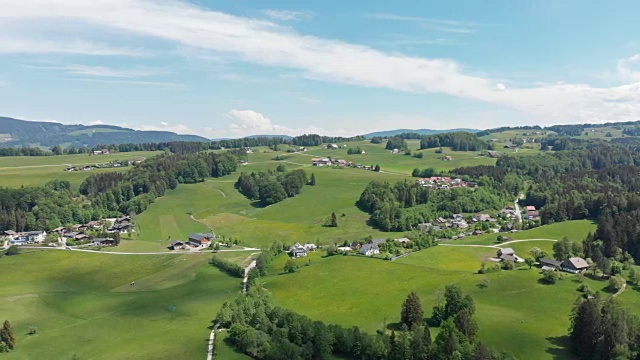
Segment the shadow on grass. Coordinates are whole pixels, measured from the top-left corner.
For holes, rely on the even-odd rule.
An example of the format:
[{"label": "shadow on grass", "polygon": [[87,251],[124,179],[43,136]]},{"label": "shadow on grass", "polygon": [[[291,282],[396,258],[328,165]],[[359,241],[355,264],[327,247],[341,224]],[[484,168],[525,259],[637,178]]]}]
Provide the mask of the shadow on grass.
[{"label": "shadow on grass", "polygon": [[250,207],[251,206],[255,208],[261,209],[267,207],[264,204],[259,201],[254,201],[250,203]]},{"label": "shadow on grass", "polygon": [[568,350],[570,345],[569,338],[568,334],[563,336],[553,337],[547,337],[546,340],[550,343],[557,347],[550,347],[546,349],[546,352],[552,355],[554,360],[555,359],[559,360],[564,359],[571,359],[572,357]]}]

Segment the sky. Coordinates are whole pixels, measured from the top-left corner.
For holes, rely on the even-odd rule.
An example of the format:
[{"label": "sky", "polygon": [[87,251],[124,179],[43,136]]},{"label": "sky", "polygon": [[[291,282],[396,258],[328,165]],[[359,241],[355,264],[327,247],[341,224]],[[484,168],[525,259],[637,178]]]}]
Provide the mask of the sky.
[{"label": "sky", "polygon": [[490,128],[501,126],[594,123],[640,120],[640,31],[635,14],[640,13],[639,1],[513,0],[478,1],[370,0],[337,1],[259,0],[0,0],[0,116],[75,124],[112,124],[143,130],[165,130],[217,138],[264,134],[297,134],[352,135],[397,128],[419,129]]}]

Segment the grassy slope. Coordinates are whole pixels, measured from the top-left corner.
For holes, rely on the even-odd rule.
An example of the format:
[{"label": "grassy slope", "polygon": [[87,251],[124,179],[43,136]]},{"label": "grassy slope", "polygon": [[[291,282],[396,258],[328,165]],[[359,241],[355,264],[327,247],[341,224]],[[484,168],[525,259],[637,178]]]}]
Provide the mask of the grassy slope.
[{"label": "grassy slope", "polygon": [[[122,256],[51,251],[38,251],[0,259],[0,273],[14,272],[17,276],[0,276],[0,314],[11,321],[18,341],[16,351],[5,356],[9,359],[26,359],[45,358],[68,359],[75,353],[82,359],[196,359],[205,357],[210,322],[223,302],[232,298],[240,288],[239,279],[228,277],[206,263],[210,256]],[[38,327],[38,334],[33,336],[25,335],[31,325]],[[176,311],[168,310],[171,305],[176,306]],[[135,286],[130,285],[130,281],[137,281]]]},{"label": "grassy slope", "polygon": [[62,170],[69,165],[86,165],[98,163],[104,163],[116,160],[129,160],[147,158],[159,154],[159,152],[137,152],[121,153],[109,155],[93,156],[89,156],[85,154],[52,156],[34,157],[27,156],[9,157],[0,157],[0,170],[2,182],[2,186],[14,187],[27,186],[40,186],[49,181],[57,179],[70,181],[76,190],[83,180],[90,175],[101,172],[126,171],[127,167],[122,168],[96,169],[89,171],[82,171],[66,172]]},{"label": "grassy slope", "polygon": [[[311,258],[311,266],[302,266],[299,273],[280,275],[286,256],[281,256],[273,264],[270,277],[266,278],[265,285],[273,294],[279,304],[316,319],[348,326],[357,325],[370,332],[381,329],[384,323],[391,324],[398,322],[401,304],[409,291],[415,291],[421,296],[426,316],[437,302],[437,296],[447,284],[456,283],[474,298],[477,309],[476,316],[480,329],[479,339],[496,348],[512,351],[519,359],[537,359],[568,358],[569,356],[562,348],[569,322],[568,316],[574,301],[579,295],[574,276],[567,276],[555,286],[549,286],[538,283],[540,276],[537,269],[528,270],[524,269],[484,275],[475,274],[481,261],[494,254],[493,249],[449,247],[442,246],[429,249],[392,262],[356,257],[345,257],[341,256],[322,258],[317,254]],[[628,291],[619,297],[623,303],[636,304],[640,301],[640,291]],[[606,282],[587,280],[592,289],[604,289]],[[482,289],[478,286],[485,276],[491,283],[488,289]],[[545,246],[537,241],[518,247]],[[302,264],[309,260],[298,260]]]}]

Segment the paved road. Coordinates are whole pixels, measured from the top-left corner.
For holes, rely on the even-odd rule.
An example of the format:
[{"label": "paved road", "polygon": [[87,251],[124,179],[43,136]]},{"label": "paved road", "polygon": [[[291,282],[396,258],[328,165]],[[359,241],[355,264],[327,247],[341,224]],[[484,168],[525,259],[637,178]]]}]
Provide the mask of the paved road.
[{"label": "paved road", "polygon": [[245,269],[244,273],[243,286],[243,293],[246,293],[248,284],[248,278],[250,270],[251,270],[255,267],[257,263],[256,260],[253,260]]},{"label": "paved road", "polygon": [[535,238],[534,239],[530,239],[514,240],[494,245],[489,245],[467,244],[457,244],[443,243],[439,243],[438,246],[467,247],[473,247],[494,248],[499,249],[507,245],[514,243],[534,241],[548,241],[557,242],[558,240],[553,239]]},{"label": "paved road", "polygon": [[[73,251],[93,253],[107,254],[120,255],[165,255],[169,254],[178,255],[194,254],[207,253],[213,253],[213,250],[197,251],[193,251],[187,252],[183,251],[151,252],[118,252],[102,251],[86,249],[79,249],[63,247],[45,247],[27,246],[23,246],[20,248],[29,249],[43,249],[52,250]],[[254,251],[258,251],[261,249],[253,248],[244,248],[240,249],[219,250],[219,252],[231,252]]]},{"label": "paved road", "polygon": [[522,217],[520,209],[518,202],[521,197],[522,199],[522,195],[524,194],[520,194],[520,196],[516,199],[514,203],[516,212],[516,216],[518,221],[518,223],[522,223]]}]

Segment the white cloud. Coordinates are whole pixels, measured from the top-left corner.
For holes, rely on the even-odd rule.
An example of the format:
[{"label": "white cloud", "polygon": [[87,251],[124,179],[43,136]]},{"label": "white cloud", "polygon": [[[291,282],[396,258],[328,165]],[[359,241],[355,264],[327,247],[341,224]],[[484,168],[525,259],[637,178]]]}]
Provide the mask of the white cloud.
[{"label": "white cloud", "polygon": [[89,122],[89,125],[102,125],[105,123],[101,120],[97,120]]},{"label": "white cloud", "polygon": [[496,92],[497,91],[500,91],[501,92],[506,90],[506,86],[505,85],[501,83],[497,83],[495,87]]},{"label": "white cloud", "polygon": [[313,15],[312,13],[303,11],[278,10],[272,10],[265,10],[264,13],[267,16],[275,20],[289,21],[294,20],[303,20],[311,18]]},{"label": "white cloud", "polygon": [[131,85],[153,87],[158,87],[178,89],[183,89],[187,87],[184,84],[176,82],[149,81],[123,80],[105,80],[99,79],[77,78],[70,78],[66,80],[89,82],[108,84]]},{"label": "white cloud", "polygon": [[415,23],[430,29],[443,32],[458,33],[470,33],[475,32],[475,28],[479,26],[479,23],[444,19],[436,19],[420,17],[396,15],[397,14],[378,13],[373,14],[367,14],[366,17],[371,19],[388,21],[407,22]]},{"label": "white cloud", "polygon": [[[104,56],[140,56],[147,54],[139,49],[131,49],[114,47],[110,45],[97,43],[74,39],[68,40],[35,39],[29,39],[5,36],[0,34],[0,54],[18,53],[23,54],[45,54],[50,53],[83,55]],[[0,19],[4,15],[0,13]]]},{"label": "white cloud", "polygon": [[[43,30],[61,21],[88,25],[92,29],[106,29],[138,36],[147,36],[184,46],[213,52],[237,60],[270,66],[284,67],[303,72],[306,78],[322,81],[419,93],[439,93],[501,105],[536,115],[546,122],[571,122],[628,120],[640,118],[640,82],[630,78],[631,83],[610,87],[594,87],[587,84],[545,84],[526,87],[511,85],[507,91],[496,91],[496,79],[473,75],[454,60],[416,57],[387,53],[352,43],[299,34],[291,28],[278,25],[272,22],[235,16],[172,0],[26,0],[0,0],[0,22],[28,24]],[[428,19],[434,27],[472,29],[476,24],[445,20]]]},{"label": "white cloud", "polygon": [[30,68],[46,70],[60,70],[73,75],[93,76],[100,77],[117,77],[126,78],[145,77],[166,74],[166,72],[157,69],[141,68],[141,67],[129,69],[116,69],[103,66],[93,66],[78,64],[72,64],[74,65],[62,66],[38,66],[26,65],[26,67]]},{"label": "white cloud", "polygon": [[633,68],[640,62],[640,54],[636,54],[631,57],[619,60],[617,64],[617,68],[618,74],[623,81],[634,82],[640,82],[640,67]]}]

